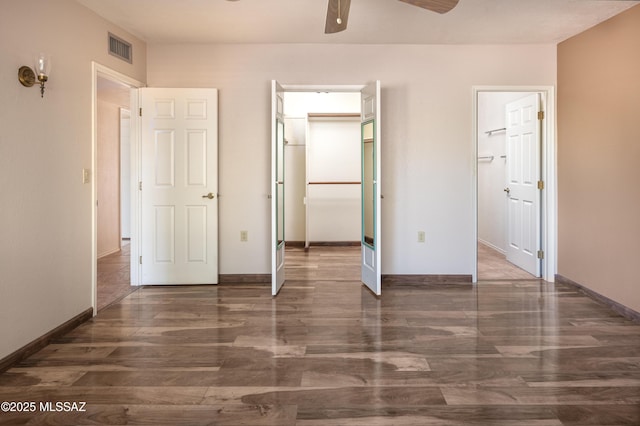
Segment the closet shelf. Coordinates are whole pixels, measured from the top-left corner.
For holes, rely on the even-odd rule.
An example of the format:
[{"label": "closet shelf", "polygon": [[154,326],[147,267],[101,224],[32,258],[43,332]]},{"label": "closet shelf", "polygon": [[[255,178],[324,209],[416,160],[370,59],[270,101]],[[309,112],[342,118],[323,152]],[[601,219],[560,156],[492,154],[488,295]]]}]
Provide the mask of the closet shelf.
[{"label": "closet shelf", "polygon": [[306,184],[311,185],[360,185],[361,183],[362,182],[352,181],[322,181],[318,182],[309,182]]}]

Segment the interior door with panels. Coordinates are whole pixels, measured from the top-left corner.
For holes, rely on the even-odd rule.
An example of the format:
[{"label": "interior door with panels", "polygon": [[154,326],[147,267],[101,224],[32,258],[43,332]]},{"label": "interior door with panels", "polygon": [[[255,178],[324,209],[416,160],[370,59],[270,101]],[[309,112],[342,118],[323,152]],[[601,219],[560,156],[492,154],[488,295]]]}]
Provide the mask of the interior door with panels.
[{"label": "interior door with panels", "polygon": [[141,254],[142,284],[217,284],[218,280],[218,156],[217,89],[184,89],[146,88],[141,90],[142,139],[141,150]]},{"label": "interior door with panels", "polygon": [[541,135],[540,94],[534,93],[520,100],[507,104],[506,108],[507,138],[506,142],[507,160],[507,181],[505,191],[507,195],[507,260],[537,277],[540,277],[540,261],[538,254],[540,247],[540,187]]}]

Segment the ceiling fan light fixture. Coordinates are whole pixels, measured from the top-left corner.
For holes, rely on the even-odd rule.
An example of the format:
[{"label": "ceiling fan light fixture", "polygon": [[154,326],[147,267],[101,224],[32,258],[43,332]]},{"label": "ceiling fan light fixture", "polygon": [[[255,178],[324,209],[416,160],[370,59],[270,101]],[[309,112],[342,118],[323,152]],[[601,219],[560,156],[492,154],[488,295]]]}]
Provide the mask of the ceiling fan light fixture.
[{"label": "ceiling fan light fixture", "polygon": [[351,0],[328,0],[327,16],[326,18],[325,33],[328,34],[339,32],[345,30],[347,26]]}]

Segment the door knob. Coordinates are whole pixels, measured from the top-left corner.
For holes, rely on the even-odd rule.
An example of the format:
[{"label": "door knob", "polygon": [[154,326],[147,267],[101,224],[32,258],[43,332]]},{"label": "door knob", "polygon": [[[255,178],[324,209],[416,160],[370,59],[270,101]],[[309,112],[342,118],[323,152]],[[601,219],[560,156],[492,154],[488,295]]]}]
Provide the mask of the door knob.
[{"label": "door knob", "polygon": [[215,197],[211,192],[206,195],[203,195],[202,198],[214,199],[213,198]]},{"label": "door knob", "polygon": [[507,193],[508,195],[510,192],[510,187],[509,189],[508,187],[503,190],[503,191]]}]

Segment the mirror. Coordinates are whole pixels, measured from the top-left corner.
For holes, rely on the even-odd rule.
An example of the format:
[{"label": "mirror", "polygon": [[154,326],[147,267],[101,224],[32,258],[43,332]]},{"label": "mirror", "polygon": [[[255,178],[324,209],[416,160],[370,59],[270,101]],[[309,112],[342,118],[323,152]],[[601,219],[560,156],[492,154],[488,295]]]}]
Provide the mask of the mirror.
[{"label": "mirror", "polygon": [[285,143],[284,136],[284,122],[277,119],[276,128],[276,139],[277,143],[276,162],[276,203],[277,209],[276,216],[277,239],[276,244],[278,248],[284,243],[284,184],[284,147]]},{"label": "mirror", "polygon": [[362,124],[362,213],[363,217],[362,222],[363,229],[362,236],[362,243],[375,249],[375,194],[376,190],[375,149],[374,126],[374,121],[369,121]]}]

